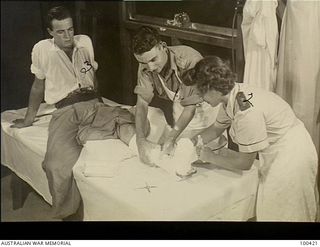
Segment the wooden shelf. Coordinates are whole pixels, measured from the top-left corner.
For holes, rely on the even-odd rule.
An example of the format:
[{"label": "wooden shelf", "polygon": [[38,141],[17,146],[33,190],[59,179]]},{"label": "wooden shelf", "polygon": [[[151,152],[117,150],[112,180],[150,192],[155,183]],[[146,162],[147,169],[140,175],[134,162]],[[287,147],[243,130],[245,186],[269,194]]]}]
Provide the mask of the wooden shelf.
[{"label": "wooden shelf", "polygon": [[[155,28],[159,31],[160,35],[171,37],[174,37],[180,39],[188,40],[201,43],[223,47],[232,49],[233,45],[233,40],[237,38],[236,31],[234,36],[228,34],[232,32],[232,31],[226,28],[227,29],[225,33],[221,34],[223,32],[214,32],[212,26],[210,31],[207,29],[206,31],[193,28],[187,28],[171,26],[166,24],[153,22],[153,23],[149,22],[145,22],[142,20],[131,19],[133,20],[128,20],[124,21],[125,27],[129,29],[134,29],[142,25],[147,25]],[[200,25],[199,23],[195,25]]]}]

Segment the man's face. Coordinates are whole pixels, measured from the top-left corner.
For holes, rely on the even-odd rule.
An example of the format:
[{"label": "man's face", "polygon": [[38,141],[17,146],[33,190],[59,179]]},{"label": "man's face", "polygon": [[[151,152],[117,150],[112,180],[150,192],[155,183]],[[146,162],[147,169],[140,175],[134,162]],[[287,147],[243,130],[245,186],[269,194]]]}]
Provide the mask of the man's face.
[{"label": "man's face", "polygon": [[168,56],[166,51],[162,45],[155,45],[151,50],[141,54],[141,55],[134,54],[135,57],[139,63],[143,64],[147,64],[148,67],[150,71],[154,71],[155,72],[160,73],[163,68],[165,65],[168,59]]},{"label": "man's face", "polygon": [[211,89],[203,95],[203,100],[209,104],[213,107],[216,107],[219,103],[223,102],[223,97],[222,93],[213,89]]},{"label": "man's face", "polygon": [[54,39],[55,44],[62,50],[71,48],[73,47],[74,35],[73,23],[72,18],[65,18],[67,19],[59,20],[53,19],[52,22],[52,30],[48,28],[49,29],[47,29],[49,33]]}]

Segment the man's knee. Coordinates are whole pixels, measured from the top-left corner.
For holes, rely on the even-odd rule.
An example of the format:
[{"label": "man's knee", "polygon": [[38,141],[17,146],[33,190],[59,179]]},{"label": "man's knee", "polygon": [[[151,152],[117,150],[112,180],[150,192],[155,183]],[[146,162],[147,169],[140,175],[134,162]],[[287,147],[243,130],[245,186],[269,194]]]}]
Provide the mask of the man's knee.
[{"label": "man's knee", "polygon": [[52,179],[56,177],[61,178],[69,178],[71,175],[72,177],[72,169],[73,165],[75,164],[72,164],[72,166],[68,166],[65,157],[54,157],[46,156],[42,164],[42,166],[44,170],[46,173],[47,177],[51,177]]}]

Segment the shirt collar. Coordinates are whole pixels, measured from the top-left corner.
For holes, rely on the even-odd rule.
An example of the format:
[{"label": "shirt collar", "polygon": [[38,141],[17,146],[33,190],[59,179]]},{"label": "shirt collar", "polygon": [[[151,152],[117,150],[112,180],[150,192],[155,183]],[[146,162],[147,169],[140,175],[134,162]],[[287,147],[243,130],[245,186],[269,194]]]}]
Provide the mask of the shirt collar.
[{"label": "shirt collar", "polygon": [[[55,38],[51,38],[50,41],[51,42],[51,46],[50,50],[55,51],[60,51],[61,49],[55,44],[54,39]],[[74,40],[74,48],[78,49],[84,47],[75,37]]]}]

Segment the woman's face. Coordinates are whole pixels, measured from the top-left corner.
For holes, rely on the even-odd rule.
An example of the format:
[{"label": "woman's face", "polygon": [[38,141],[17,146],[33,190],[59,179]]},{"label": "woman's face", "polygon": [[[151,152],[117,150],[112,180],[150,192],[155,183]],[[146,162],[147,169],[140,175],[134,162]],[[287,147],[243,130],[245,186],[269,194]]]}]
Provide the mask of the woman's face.
[{"label": "woman's face", "polygon": [[217,91],[213,89],[211,89],[203,95],[203,97],[204,101],[211,105],[212,107],[216,107],[218,104],[223,102],[224,98],[224,97],[221,92]]}]

